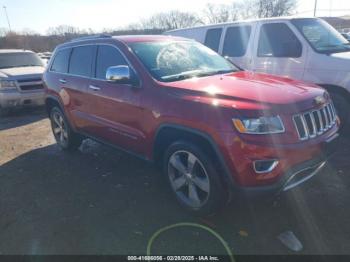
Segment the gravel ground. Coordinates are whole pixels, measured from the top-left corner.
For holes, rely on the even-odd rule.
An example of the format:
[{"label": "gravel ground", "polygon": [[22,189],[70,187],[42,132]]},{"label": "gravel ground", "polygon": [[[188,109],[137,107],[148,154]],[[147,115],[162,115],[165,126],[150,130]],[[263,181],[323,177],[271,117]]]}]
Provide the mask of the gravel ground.
[{"label": "gravel ground", "polygon": [[[350,254],[350,160],[350,141],[345,139],[341,143],[337,154],[330,160],[330,164],[323,172],[301,187],[287,193],[274,201],[262,200],[251,202],[244,200],[237,200],[216,216],[204,219],[194,218],[182,211],[175,202],[165,187],[162,179],[153,166],[133,157],[87,139],[77,153],[64,153],[56,146],[51,132],[49,122],[42,111],[17,112],[9,117],[0,119],[0,254],[145,254],[147,244],[153,233],[162,227],[181,222],[193,222],[208,226],[220,234],[228,244],[234,254]],[[155,241],[152,250],[152,254],[226,254],[219,241],[203,231],[192,228],[177,228],[164,233]],[[298,252],[291,251],[277,239],[278,235],[288,230],[293,231],[303,245],[302,251]]]}]

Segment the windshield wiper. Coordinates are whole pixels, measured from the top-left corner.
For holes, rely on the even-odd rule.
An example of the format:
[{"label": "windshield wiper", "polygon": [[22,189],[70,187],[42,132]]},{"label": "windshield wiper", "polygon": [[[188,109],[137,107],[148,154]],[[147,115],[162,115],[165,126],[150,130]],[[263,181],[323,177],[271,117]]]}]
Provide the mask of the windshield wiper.
[{"label": "windshield wiper", "polygon": [[193,70],[191,71],[183,72],[179,74],[166,76],[162,77],[162,80],[169,81],[178,81],[194,77],[201,71],[197,70]]},{"label": "windshield wiper", "polygon": [[224,74],[233,72],[237,72],[237,70],[231,69],[227,69],[225,70],[206,71],[201,71],[195,70],[191,72],[186,72],[176,75],[169,76],[163,77],[163,80],[170,81],[179,81],[191,78],[198,77],[213,76],[211,75]]},{"label": "windshield wiper", "polygon": [[170,82],[173,81],[179,81],[187,79],[194,77],[195,76],[190,74],[186,75],[180,74],[181,75],[177,75],[169,77],[164,78],[162,79]]},{"label": "windshield wiper", "polygon": [[237,72],[237,70],[231,69],[227,70],[220,70],[212,71],[204,72],[201,74],[199,75],[202,76],[208,76],[212,75],[225,74],[235,72]]}]

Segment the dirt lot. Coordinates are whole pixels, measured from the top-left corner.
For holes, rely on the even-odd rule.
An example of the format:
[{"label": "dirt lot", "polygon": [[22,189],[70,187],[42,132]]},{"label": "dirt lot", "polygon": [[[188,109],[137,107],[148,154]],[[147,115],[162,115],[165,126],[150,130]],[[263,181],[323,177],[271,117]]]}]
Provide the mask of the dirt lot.
[{"label": "dirt lot", "polygon": [[[0,254],[145,254],[148,241],[154,232],[165,226],[181,222],[193,222],[208,226],[220,234],[226,241],[234,254],[298,254],[286,248],[277,238],[281,232],[292,230],[304,246],[300,254],[350,254],[350,156],[350,141],[346,140],[342,142],[337,154],[330,160],[330,164],[322,173],[301,187],[286,194],[276,201],[261,200],[256,202],[250,202],[243,200],[236,201],[219,215],[206,219],[193,218],[182,211],[171,197],[155,169],[150,165],[115,150],[87,140],[77,153],[64,153],[55,144],[48,121],[43,112],[21,112],[0,120]],[[190,228],[177,228],[162,234],[154,243],[153,253],[173,254],[178,253],[196,253],[225,254],[224,249],[218,241],[203,231]]]}]

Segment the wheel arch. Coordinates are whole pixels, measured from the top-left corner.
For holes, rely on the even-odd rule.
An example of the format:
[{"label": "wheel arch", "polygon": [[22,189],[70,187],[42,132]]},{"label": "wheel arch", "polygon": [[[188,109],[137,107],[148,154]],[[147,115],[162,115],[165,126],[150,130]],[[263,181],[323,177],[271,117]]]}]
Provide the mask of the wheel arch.
[{"label": "wheel arch", "polygon": [[154,144],[152,152],[152,158],[156,165],[162,163],[161,158],[169,145],[176,141],[181,140],[189,141],[193,142],[207,153],[216,160],[214,163],[219,170],[220,177],[225,184],[225,186],[229,185],[232,186],[236,185],[235,181],[231,174],[222,154],[215,142],[213,138],[208,134],[200,130],[184,126],[171,124],[162,124],[158,129],[155,136]]},{"label": "wheel arch", "polygon": [[45,106],[47,114],[50,115],[50,113],[51,109],[55,106],[58,106],[60,109],[64,111],[64,108],[61,102],[57,97],[53,96],[47,96],[45,100]]},{"label": "wheel arch", "polygon": [[348,91],[343,87],[337,85],[329,84],[317,84],[320,86],[324,88],[330,93],[332,93],[333,92],[344,96],[348,102],[349,104],[350,102],[350,92]]}]

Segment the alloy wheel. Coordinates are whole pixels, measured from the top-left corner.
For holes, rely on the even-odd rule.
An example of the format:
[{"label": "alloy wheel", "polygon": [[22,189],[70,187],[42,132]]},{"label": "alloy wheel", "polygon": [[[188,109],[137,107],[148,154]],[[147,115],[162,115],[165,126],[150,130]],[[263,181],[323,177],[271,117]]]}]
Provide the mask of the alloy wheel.
[{"label": "alloy wheel", "polygon": [[178,197],[183,203],[192,208],[199,208],[203,206],[207,201],[209,197],[210,191],[210,182],[209,177],[206,170],[204,166],[201,162],[193,153],[186,151],[178,151],[173,153],[169,159],[168,166],[168,172],[169,178],[172,188]]},{"label": "alloy wheel", "polygon": [[54,112],[52,116],[52,120],[53,132],[57,142],[64,146],[68,144],[68,130],[62,115],[57,112]]}]

